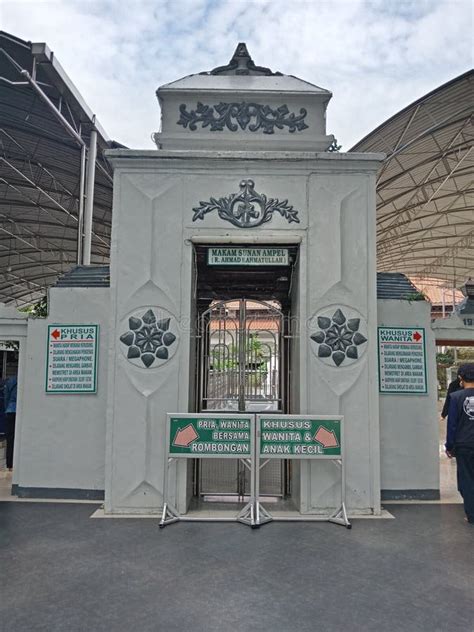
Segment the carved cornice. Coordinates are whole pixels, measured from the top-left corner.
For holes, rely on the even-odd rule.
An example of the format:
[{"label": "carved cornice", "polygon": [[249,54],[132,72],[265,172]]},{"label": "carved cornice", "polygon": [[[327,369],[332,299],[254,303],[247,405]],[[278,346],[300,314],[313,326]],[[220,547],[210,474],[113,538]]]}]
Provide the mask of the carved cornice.
[{"label": "carved cornice", "polygon": [[238,131],[239,127],[243,130],[254,132],[261,130],[266,134],[273,134],[276,128],[281,130],[285,128],[291,133],[309,128],[304,120],[307,114],[305,109],[301,108],[299,114],[291,113],[285,104],[275,109],[269,106],[255,103],[240,102],[226,103],[222,102],[216,105],[211,106],[198,102],[195,110],[188,111],[186,103],[179,106],[180,118],[176,123],[192,131],[197,131],[197,124],[201,123],[202,128],[208,128],[212,131],[223,131],[225,127],[232,132]]}]

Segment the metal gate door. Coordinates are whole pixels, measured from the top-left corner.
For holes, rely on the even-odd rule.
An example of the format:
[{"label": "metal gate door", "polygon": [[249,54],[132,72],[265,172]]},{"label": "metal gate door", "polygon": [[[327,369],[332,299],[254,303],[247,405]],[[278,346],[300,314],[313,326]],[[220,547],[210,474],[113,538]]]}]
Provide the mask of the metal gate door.
[{"label": "metal gate door", "polygon": [[[201,316],[199,326],[199,390],[199,410],[235,412],[284,412],[285,380],[284,315],[274,304],[246,299],[238,299],[213,304]],[[249,477],[247,468],[240,462],[217,459],[204,459],[200,461],[199,492],[202,496],[210,495],[227,496],[245,496],[249,490]],[[261,490],[265,495],[283,496],[285,480],[283,461],[272,460],[261,472]]]}]

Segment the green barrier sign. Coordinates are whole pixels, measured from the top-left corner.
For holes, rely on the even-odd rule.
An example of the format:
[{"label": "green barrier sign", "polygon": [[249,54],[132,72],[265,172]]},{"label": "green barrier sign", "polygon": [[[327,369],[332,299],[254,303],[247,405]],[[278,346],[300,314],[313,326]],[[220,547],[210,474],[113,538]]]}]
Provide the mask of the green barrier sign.
[{"label": "green barrier sign", "polygon": [[328,516],[327,520],[351,528],[345,505],[345,467],[342,442],[342,416],[241,414],[169,413],[167,417],[167,454],[165,460],[163,506],[160,528],[184,519],[170,499],[168,492],[169,468],[176,458],[226,458],[241,459],[250,473],[250,492],[248,502],[236,516],[236,520],[255,528],[272,520],[272,516],[260,502],[260,471],[266,466],[269,459],[326,459],[329,467],[336,466],[341,487],[341,503],[338,509]]},{"label": "green barrier sign", "polygon": [[168,441],[169,455],[173,457],[204,458],[243,458],[250,457],[252,453],[253,417],[241,415],[183,415],[169,415],[169,437]]},{"label": "green barrier sign", "polygon": [[280,416],[267,416],[257,415],[258,445],[259,453],[261,458],[286,458],[290,459],[325,458],[333,459],[342,456],[341,431],[341,417],[294,416],[290,415]]}]

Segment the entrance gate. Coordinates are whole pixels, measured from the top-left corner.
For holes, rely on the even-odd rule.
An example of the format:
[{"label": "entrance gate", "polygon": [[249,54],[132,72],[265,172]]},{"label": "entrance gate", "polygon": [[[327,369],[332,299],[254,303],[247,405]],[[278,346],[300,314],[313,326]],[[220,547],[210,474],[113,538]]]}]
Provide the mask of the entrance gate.
[{"label": "entrance gate", "polygon": [[[211,411],[253,413],[286,412],[287,381],[285,380],[287,361],[284,313],[275,304],[242,298],[214,303],[201,315],[199,322],[198,408],[199,412]],[[250,478],[248,468],[240,461],[231,461],[223,459],[203,459],[196,462],[195,477],[197,494],[204,498],[217,496],[242,498],[250,493]],[[283,497],[288,491],[289,476],[285,461],[278,460],[268,464],[261,473],[262,495]]]}]

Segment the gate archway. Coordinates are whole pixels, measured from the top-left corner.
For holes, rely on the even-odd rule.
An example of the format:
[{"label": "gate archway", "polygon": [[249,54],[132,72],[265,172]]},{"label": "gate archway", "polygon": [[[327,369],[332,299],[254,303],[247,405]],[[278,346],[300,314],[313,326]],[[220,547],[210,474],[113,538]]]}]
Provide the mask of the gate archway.
[{"label": "gate archway", "polygon": [[[199,411],[246,412],[286,412],[288,385],[286,374],[288,359],[285,347],[285,316],[277,303],[241,298],[212,303],[200,316],[198,326],[198,375]],[[230,461],[222,459],[202,459],[195,474],[198,496],[237,497],[244,498],[249,492],[250,474],[242,461]],[[261,487],[263,495],[281,497],[285,495],[289,484],[289,471],[286,461],[273,460],[261,471]]]}]

